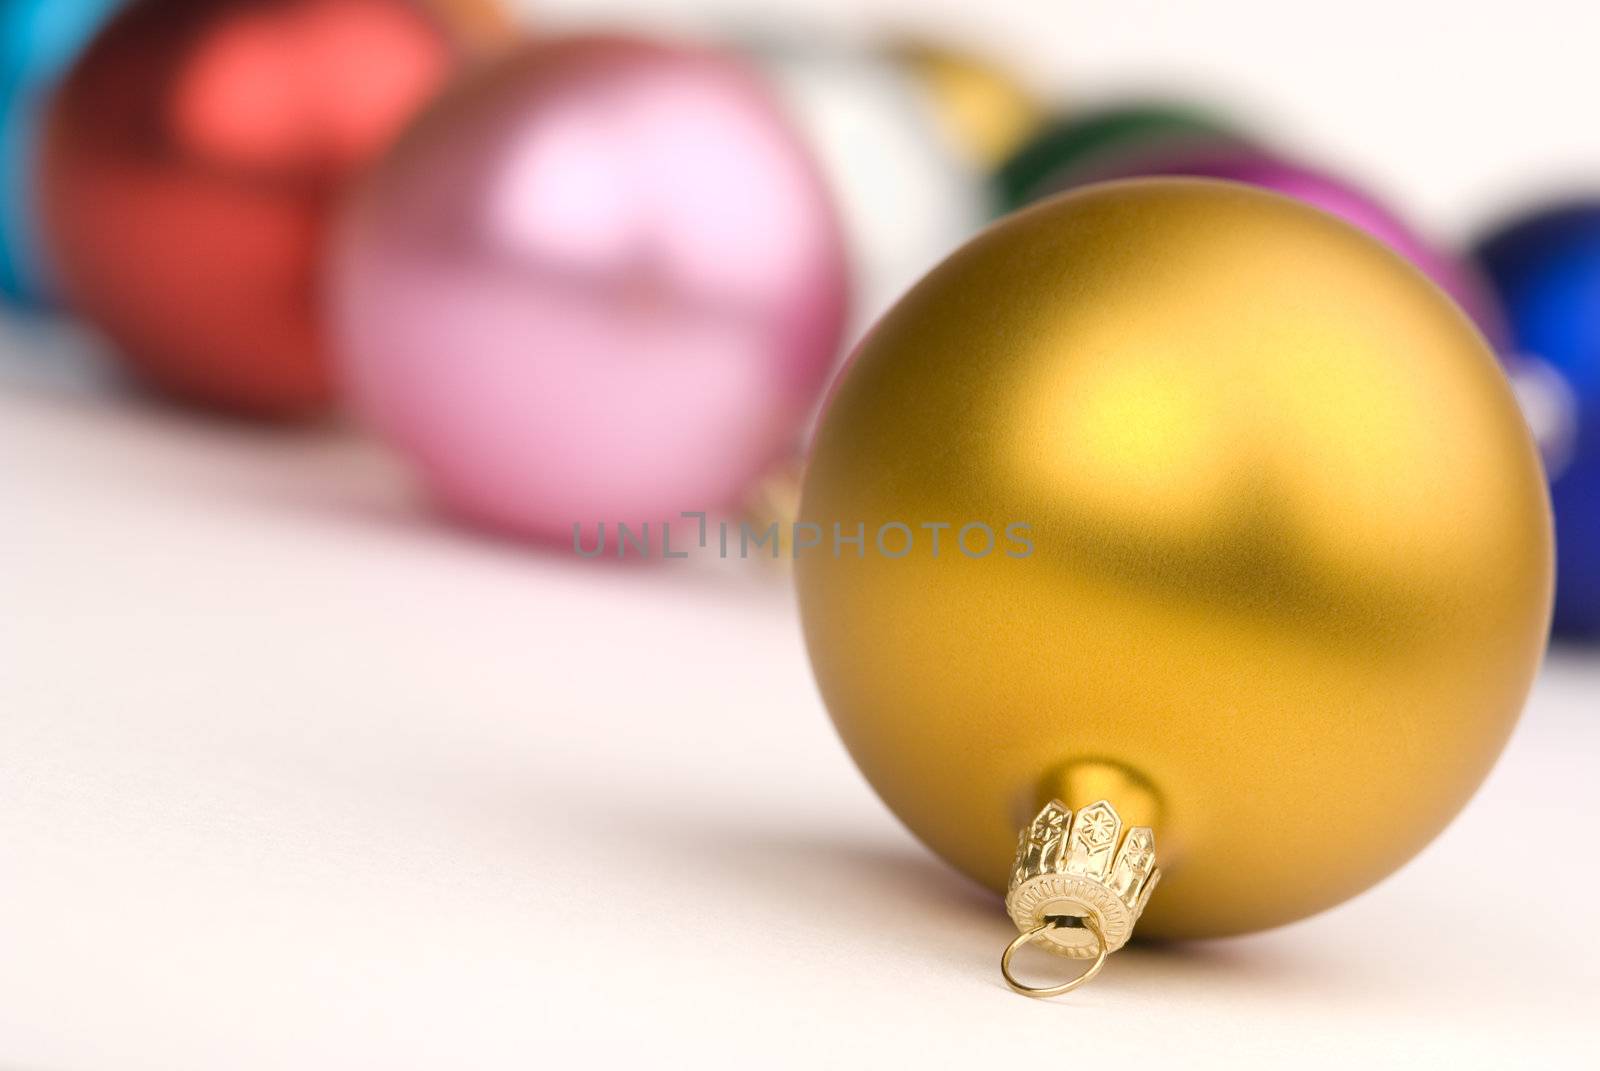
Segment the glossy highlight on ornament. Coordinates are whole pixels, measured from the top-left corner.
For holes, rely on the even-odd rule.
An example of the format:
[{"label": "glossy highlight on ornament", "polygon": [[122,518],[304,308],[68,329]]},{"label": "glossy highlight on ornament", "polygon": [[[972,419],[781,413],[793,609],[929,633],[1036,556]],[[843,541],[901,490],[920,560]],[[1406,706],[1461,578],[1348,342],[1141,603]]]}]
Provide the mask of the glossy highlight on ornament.
[{"label": "glossy highlight on ornament", "polygon": [[815,162],[767,89],[749,70],[717,53],[632,37],[548,38],[525,46],[445,95],[372,173],[347,207],[333,252],[329,299],[349,393],[373,426],[413,462],[440,501],[457,514],[501,530],[567,543],[603,524],[651,525],[737,501],[789,446],[814,405],[840,344],[847,275],[840,226]]},{"label": "glossy highlight on ornament", "polygon": [[333,384],[319,297],[325,227],[350,178],[387,145],[402,123],[447,78],[459,55],[442,22],[407,0],[135,0],[105,28],[65,80],[51,110],[41,169],[45,233],[70,305],[109,337],[125,362],[143,381],[188,402],[259,416],[291,417],[317,411],[333,400]]},{"label": "glossy highlight on ornament", "polygon": [[[1564,440],[1551,459],[1551,493],[1556,522],[1557,580],[1555,623],[1558,631],[1575,636],[1600,637],[1600,198],[1548,206],[1512,219],[1490,233],[1477,247],[1476,256],[1494,286],[1508,318],[1514,349],[1537,360],[1554,381],[1547,382],[1539,397],[1557,399],[1557,408],[1568,411]],[[1537,385],[1524,375],[1522,384]],[[1530,410],[1531,418],[1545,409]]]},{"label": "glossy highlight on ornament", "polygon": [[[1548,499],[1534,445],[1494,355],[1456,307],[1411,265],[1363,232],[1298,202],[1237,183],[1162,177],[1090,186],[1004,218],[931,272],[872,330],[834,392],[809,458],[800,519],[818,525],[922,524],[957,517],[1030,525],[1031,556],[807,554],[794,563],[806,640],[819,689],[846,747],[884,802],[931,850],[997,893],[1014,880],[1013,855],[1044,803],[1092,816],[1083,844],[1025,871],[1047,896],[1113,925],[1116,896],[1146,937],[1203,938],[1274,927],[1334,906],[1391,873],[1429,842],[1473,794],[1505,744],[1540,664],[1550,616],[1552,553]],[[1136,828],[1159,844],[1161,883],[1142,905],[1151,859],[1123,857]],[[1063,913],[1028,893],[1019,929]]]},{"label": "glossy highlight on ornament", "polygon": [[55,84],[121,0],[5,0],[0,5],[0,295],[22,307],[44,307],[52,302],[50,271],[39,237],[38,202],[35,174],[43,113]]}]

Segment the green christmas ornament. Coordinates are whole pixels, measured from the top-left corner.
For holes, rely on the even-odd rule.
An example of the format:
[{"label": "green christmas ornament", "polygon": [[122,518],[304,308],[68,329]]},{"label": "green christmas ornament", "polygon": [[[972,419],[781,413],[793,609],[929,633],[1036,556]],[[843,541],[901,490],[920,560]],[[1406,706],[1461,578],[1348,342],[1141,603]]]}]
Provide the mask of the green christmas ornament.
[{"label": "green christmas ornament", "polygon": [[1007,213],[1069,186],[1093,180],[1097,172],[1125,171],[1131,160],[1142,156],[1247,144],[1248,139],[1224,119],[1199,108],[1169,103],[1128,103],[1064,117],[1047,124],[1004,163],[995,176],[994,187],[997,214]]}]

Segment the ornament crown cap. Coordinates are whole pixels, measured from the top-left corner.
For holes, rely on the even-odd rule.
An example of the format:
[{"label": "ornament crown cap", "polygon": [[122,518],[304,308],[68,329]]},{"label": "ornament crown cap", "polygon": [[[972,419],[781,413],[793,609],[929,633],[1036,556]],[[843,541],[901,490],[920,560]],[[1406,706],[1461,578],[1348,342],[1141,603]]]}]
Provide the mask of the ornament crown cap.
[{"label": "ornament crown cap", "polygon": [[[1059,800],[1051,800],[1021,833],[1006,901],[1007,910],[1022,935],[1009,948],[1002,964],[1008,983],[1023,993],[1042,996],[1067,992],[1096,974],[1108,955],[1125,945],[1161,874],[1155,863],[1154,831],[1147,827],[1134,827],[1123,832],[1121,819],[1111,802],[1102,800],[1081,809],[1076,815]],[[1067,985],[1039,989],[1019,984],[1009,973],[1009,958],[1016,948],[1031,941],[1053,953],[1071,958],[1095,960],[1090,970]]]}]

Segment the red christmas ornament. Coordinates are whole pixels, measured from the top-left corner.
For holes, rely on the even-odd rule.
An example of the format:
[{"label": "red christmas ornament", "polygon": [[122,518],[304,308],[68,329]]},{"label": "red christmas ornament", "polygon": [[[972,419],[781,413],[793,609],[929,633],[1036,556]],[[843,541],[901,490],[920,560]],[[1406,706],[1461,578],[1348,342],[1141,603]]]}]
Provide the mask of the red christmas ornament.
[{"label": "red christmas ornament", "polygon": [[112,338],[136,375],[185,400],[255,415],[285,417],[315,411],[334,394],[320,308],[321,256],[327,220],[350,175],[385,147],[405,120],[443,81],[456,59],[456,46],[441,17],[402,0],[137,0],[103,31],[65,81],[52,107],[42,164],[44,229],[68,302]]}]

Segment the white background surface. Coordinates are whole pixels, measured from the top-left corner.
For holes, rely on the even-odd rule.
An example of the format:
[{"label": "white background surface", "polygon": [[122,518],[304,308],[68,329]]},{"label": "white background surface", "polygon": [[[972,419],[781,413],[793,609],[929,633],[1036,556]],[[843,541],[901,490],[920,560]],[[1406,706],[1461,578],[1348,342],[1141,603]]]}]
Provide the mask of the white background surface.
[{"label": "white background surface", "polygon": [[[1099,982],[1065,1002],[1027,1002],[1002,988],[994,960],[1012,931],[997,903],[942,867],[899,829],[852,769],[817,703],[782,578],[728,565],[590,568],[439,525],[384,456],[353,433],[270,434],[139,404],[75,375],[77,345],[4,325],[0,350],[0,1068],[33,1069],[673,1066],[1231,1066],[1595,1067],[1600,947],[1592,824],[1600,807],[1600,651],[1557,653],[1503,762],[1461,819],[1409,867],[1371,893],[1309,922],[1249,939],[1119,953]],[[1301,5],[1096,3],[944,5],[933,15],[1082,97],[1148,83],[1214,85],[1396,193],[1447,232],[1585,165],[1600,183],[1600,142],[1590,124],[1596,15],[1529,2],[1478,20],[1462,5],[1357,2],[1313,11]],[[865,19],[838,2],[819,9],[825,23],[856,26]],[[568,23],[591,8],[568,1],[544,7]]]}]

